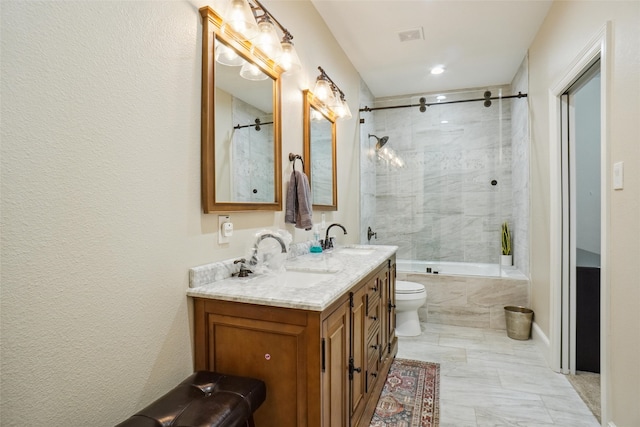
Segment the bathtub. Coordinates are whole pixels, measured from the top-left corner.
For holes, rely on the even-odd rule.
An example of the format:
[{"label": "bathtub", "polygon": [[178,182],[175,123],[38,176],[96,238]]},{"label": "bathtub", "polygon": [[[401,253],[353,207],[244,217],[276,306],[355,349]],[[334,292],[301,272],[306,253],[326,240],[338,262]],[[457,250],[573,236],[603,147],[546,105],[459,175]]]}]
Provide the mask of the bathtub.
[{"label": "bathtub", "polygon": [[411,273],[418,273],[435,274],[457,276],[457,275],[464,276],[501,277],[505,278],[526,279],[528,278],[518,270],[512,267],[502,267],[498,264],[478,263],[444,262],[406,260],[399,259],[397,262],[397,270],[402,272]]},{"label": "bathtub", "polygon": [[[418,311],[420,319],[429,328],[429,323],[448,324],[452,325],[496,329],[506,329],[504,306],[514,305],[528,307],[530,300],[528,278],[518,270],[511,268],[502,268],[497,264],[416,261],[400,259],[396,261],[397,280],[411,281],[423,284],[427,292],[427,301]],[[427,273],[429,267],[431,272]]]}]

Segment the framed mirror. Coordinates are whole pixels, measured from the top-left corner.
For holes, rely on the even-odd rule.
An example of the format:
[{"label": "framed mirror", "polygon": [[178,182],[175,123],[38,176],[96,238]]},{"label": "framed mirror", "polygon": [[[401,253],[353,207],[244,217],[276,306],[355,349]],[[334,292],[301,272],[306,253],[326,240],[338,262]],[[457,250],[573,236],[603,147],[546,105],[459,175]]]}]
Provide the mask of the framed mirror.
[{"label": "framed mirror", "polygon": [[313,209],[320,210],[337,210],[337,175],[336,152],[336,119],[335,114],[324,106],[309,90],[304,90],[303,94],[304,122],[304,147],[303,156],[305,160],[305,172],[309,178],[312,196]]},{"label": "framed mirror", "polygon": [[221,18],[212,8],[204,7],[200,9],[203,19],[203,34],[202,123],[201,134],[202,200],[204,213],[239,211],[282,211],[282,184],[280,105],[280,76],[283,70],[271,59],[223,23]]}]

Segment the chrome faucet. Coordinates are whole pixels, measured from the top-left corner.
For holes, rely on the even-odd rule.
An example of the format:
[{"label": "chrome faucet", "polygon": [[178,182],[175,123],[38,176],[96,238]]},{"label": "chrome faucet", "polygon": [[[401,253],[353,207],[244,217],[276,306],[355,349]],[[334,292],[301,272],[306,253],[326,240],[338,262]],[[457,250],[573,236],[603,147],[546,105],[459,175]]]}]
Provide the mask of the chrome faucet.
[{"label": "chrome faucet", "polygon": [[334,238],[333,237],[329,237],[329,232],[332,227],[336,226],[340,227],[343,231],[346,236],[347,232],[345,228],[345,227],[340,224],[336,223],[333,223],[328,227],[326,231],[326,235],[324,240],[321,240],[321,245],[324,251],[325,250],[333,248],[333,242]]},{"label": "chrome faucet", "polygon": [[257,238],[253,248],[252,256],[248,263],[249,265],[254,266],[256,265],[258,260],[257,255],[258,257],[258,251],[259,243],[263,240],[267,238],[272,238],[280,243],[282,250],[282,254],[287,252],[286,246],[283,240],[278,236],[270,233],[266,233],[261,235]]}]

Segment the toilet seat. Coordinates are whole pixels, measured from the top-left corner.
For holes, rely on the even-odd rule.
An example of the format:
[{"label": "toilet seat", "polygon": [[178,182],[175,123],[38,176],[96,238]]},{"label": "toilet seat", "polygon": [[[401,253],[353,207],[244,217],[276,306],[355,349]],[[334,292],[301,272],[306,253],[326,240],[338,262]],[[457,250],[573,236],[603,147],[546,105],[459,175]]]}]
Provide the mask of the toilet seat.
[{"label": "toilet seat", "polygon": [[405,295],[410,294],[417,294],[426,293],[425,288],[423,285],[413,282],[400,281],[396,281],[396,294],[401,294]]}]

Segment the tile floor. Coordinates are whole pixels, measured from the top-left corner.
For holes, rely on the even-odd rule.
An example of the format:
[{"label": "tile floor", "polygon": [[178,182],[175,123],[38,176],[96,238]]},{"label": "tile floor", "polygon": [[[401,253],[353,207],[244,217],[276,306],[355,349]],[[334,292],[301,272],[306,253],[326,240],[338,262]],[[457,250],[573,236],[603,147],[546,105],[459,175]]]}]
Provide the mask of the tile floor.
[{"label": "tile floor", "polygon": [[504,330],[483,329],[428,323],[422,323],[423,334],[418,337],[400,337],[397,357],[435,362],[440,363],[440,427],[505,426],[532,427],[556,426],[569,427],[596,427],[600,425],[563,374],[554,373],[547,365],[542,355],[533,341],[519,341],[508,338]]}]

